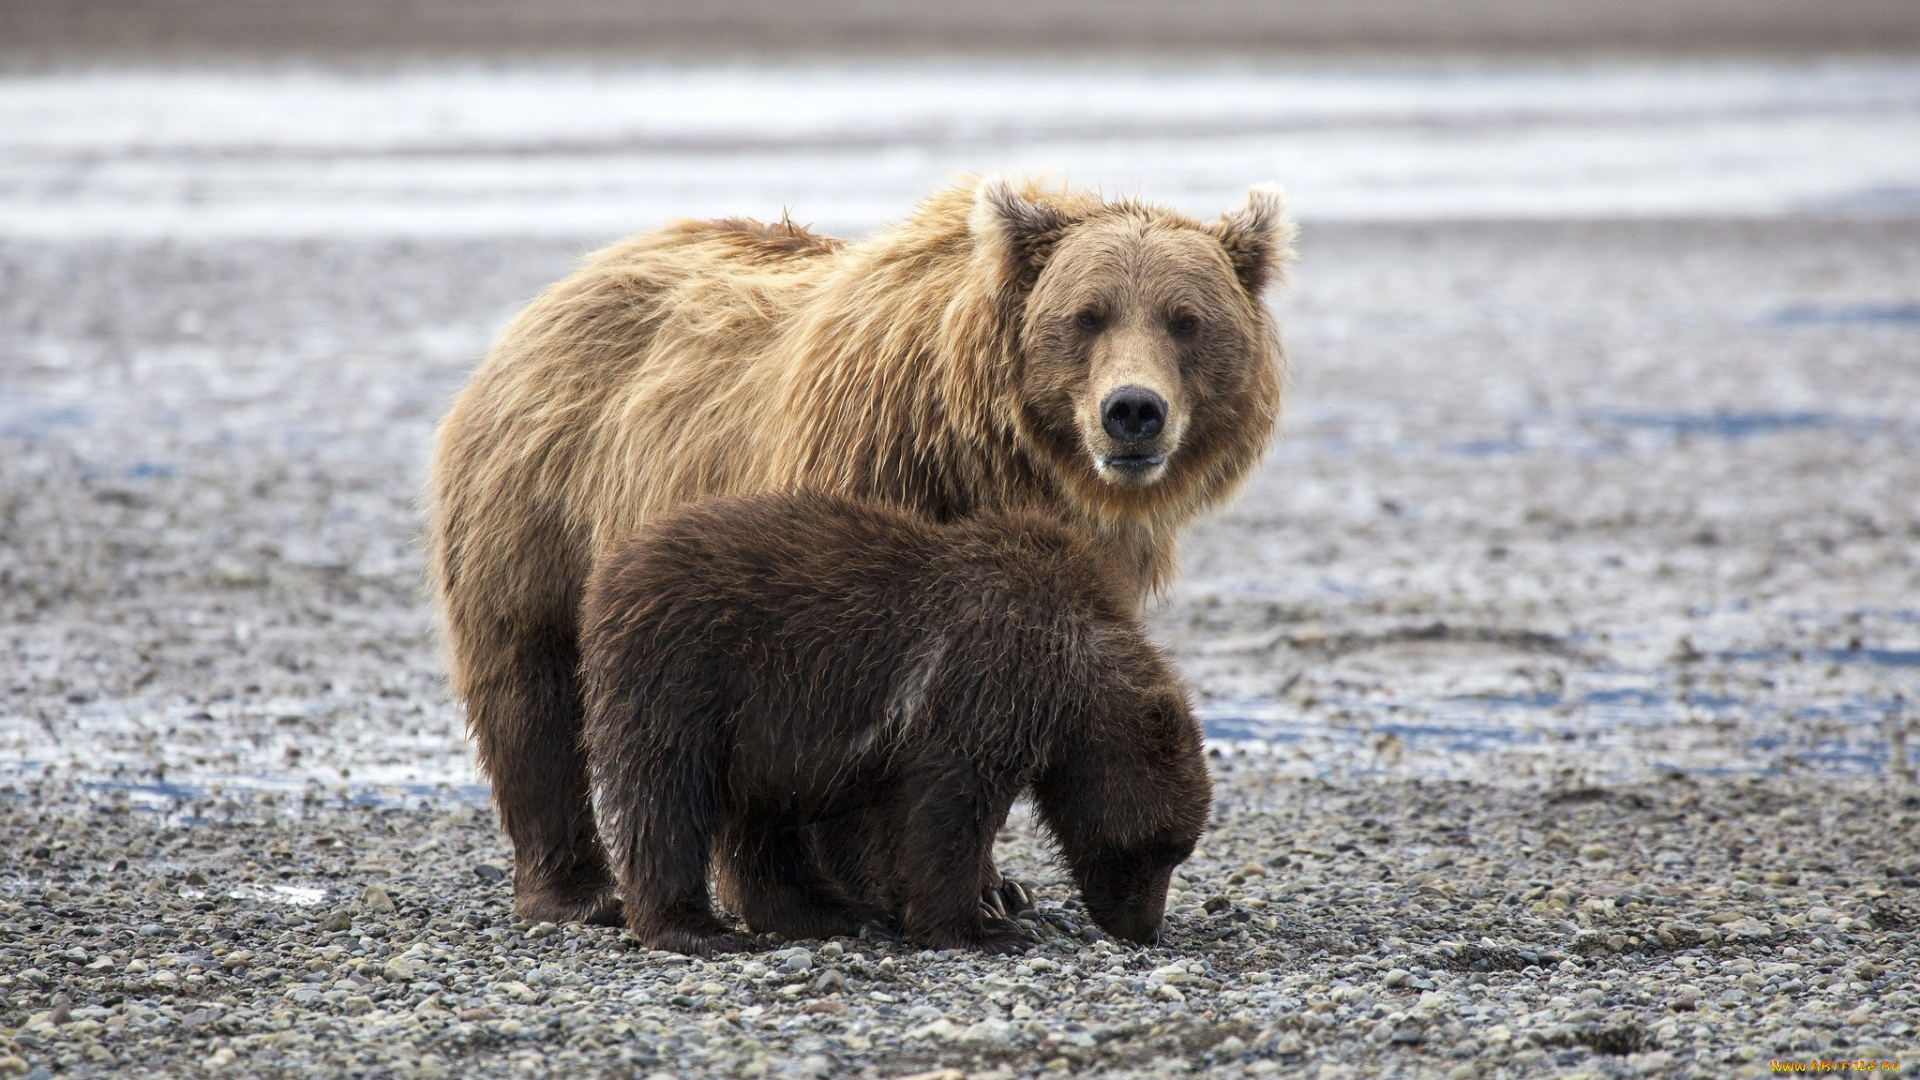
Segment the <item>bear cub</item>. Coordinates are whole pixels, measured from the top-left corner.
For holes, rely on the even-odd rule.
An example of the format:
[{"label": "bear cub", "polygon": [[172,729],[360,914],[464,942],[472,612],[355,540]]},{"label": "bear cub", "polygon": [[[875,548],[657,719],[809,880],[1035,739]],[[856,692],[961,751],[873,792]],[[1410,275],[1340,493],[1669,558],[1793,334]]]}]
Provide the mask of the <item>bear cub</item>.
[{"label": "bear cub", "polygon": [[892,508],[837,496],[784,495],[709,499],[653,521],[596,566],[583,601],[582,669],[587,710],[583,735],[604,840],[622,889],[628,926],[648,947],[702,955],[745,948],[751,940],[715,914],[707,885],[711,868],[723,902],[751,931],[804,939],[857,934],[865,924],[885,924],[925,947],[1020,952],[1032,943],[1018,925],[981,905],[993,871],[992,844],[1017,796],[1029,794],[1097,925],[1134,943],[1158,938],[1171,871],[1190,855],[1211,810],[1211,780],[1183,681],[1147,639],[1137,619],[1134,583],[1065,526],[1038,515],[996,512],[940,525]]}]

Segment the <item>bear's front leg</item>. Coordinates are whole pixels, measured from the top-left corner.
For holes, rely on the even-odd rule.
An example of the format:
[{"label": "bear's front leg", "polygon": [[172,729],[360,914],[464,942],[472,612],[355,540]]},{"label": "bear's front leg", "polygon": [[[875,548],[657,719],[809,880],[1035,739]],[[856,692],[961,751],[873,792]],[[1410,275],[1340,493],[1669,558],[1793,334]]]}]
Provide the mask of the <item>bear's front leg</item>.
[{"label": "bear's front leg", "polygon": [[1006,818],[1016,787],[958,763],[900,786],[903,792],[912,792],[899,825],[892,892],[901,902],[900,920],[907,937],[934,948],[963,948],[1004,955],[1020,954],[1032,948],[1036,941],[1013,920],[999,916],[982,898],[987,895],[1004,896],[991,861],[992,841]]}]

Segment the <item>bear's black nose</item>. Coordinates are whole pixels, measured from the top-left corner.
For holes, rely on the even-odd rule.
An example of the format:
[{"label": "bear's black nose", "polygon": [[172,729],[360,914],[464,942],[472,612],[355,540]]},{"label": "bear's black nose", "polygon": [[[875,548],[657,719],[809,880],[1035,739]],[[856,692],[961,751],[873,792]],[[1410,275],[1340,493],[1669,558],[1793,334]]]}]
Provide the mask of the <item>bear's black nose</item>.
[{"label": "bear's black nose", "polygon": [[1156,437],[1164,427],[1167,416],[1167,402],[1158,394],[1142,387],[1128,386],[1117,389],[1108,395],[1102,406],[1103,426],[1109,436],[1122,442],[1137,443]]}]

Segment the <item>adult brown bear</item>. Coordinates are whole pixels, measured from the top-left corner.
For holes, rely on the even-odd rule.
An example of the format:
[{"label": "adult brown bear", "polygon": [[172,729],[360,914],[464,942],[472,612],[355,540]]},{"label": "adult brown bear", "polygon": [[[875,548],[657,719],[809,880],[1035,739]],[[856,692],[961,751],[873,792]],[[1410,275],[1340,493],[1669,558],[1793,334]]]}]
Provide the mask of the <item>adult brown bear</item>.
[{"label": "adult brown bear", "polygon": [[1202,735],[1180,677],[1145,637],[1131,580],[1053,516],[989,510],[945,525],[869,501],[817,494],[712,498],[661,516],[606,554],[589,579],[582,611],[584,740],[602,825],[632,930],[648,947],[707,955],[749,944],[712,911],[707,874],[714,868],[726,906],[754,930],[799,939],[852,935],[880,917],[923,946],[1018,953],[1034,943],[1016,922],[983,911],[994,840],[1018,794],[1029,793],[1094,921],[1112,935],[1142,943],[1158,939],[1171,871],[1191,853],[1212,808]]},{"label": "adult brown bear", "polygon": [[447,623],[453,677],[515,854],[515,911],[529,920],[617,919],[618,902],[596,833],[580,739],[578,611],[584,580],[602,554],[659,512],[713,494],[814,490],[878,499],[942,521],[993,508],[1040,510],[1075,525],[1122,565],[1142,596],[1169,577],[1179,529],[1231,494],[1262,457],[1279,415],[1283,352],[1261,296],[1290,259],[1293,230],[1278,189],[1254,188],[1245,206],[1207,224],[1152,205],[992,177],[936,193],[907,222],[851,245],[794,227],[735,220],[681,223],[610,247],[540,297],[505,330],[440,427],[431,475],[430,567]]}]

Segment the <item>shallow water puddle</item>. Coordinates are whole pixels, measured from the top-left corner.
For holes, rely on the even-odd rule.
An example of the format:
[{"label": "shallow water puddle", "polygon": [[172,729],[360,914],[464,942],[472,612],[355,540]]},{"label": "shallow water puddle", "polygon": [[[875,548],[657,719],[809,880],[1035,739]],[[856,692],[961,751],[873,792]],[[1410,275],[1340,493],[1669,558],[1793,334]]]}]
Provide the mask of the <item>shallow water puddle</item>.
[{"label": "shallow water puddle", "polygon": [[[184,781],[109,779],[82,779],[77,788],[96,802],[123,807],[131,812],[166,815],[185,825],[214,821],[243,802],[257,803],[264,798],[278,803],[288,815],[296,815],[316,804],[334,808],[345,806],[406,807],[451,803],[484,804],[491,799],[490,787],[467,776],[459,781],[337,784],[327,788],[315,778],[282,774],[246,775],[225,774]],[[0,798],[31,801],[35,785],[62,764],[45,760],[23,759],[0,762]]]},{"label": "shallow water puddle", "polygon": [[1823,662],[1839,664],[1861,664],[1897,668],[1920,667],[1920,649],[1861,648],[1804,649],[1772,649],[1725,652],[1718,654],[1720,659],[1728,661],[1771,663],[1792,662]]},{"label": "shallow water puddle", "polygon": [[1716,410],[1701,412],[1588,409],[1565,413],[1536,413],[1511,418],[1500,435],[1449,441],[1430,447],[1422,441],[1357,417],[1308,417],[1288,439],[1312,440],[1311,452],[1338,455],[1368,446],[1396,455],[1417,455],[1435,448],[1448,455],[1474,459],[1494,458],[1538,452],[1555,452],[1589,460],[1668,451],[1684,440],[1704,439],[1734,441],[1804,432],[1832,432],[1857,441],[1888,437],[1905,446],[1920,440],[1920,422],[1904,417],[1807,410]]},{"label": "shallow water puddle", "polygon": [[[1773,775],[1788,771],[1862,775],[1885,773],[1893,759],[1882,720],[1902,707],[1899,699],[1852,699],[1830,706],[1806,706],[1786,711],[1774,704],[1706,695],[1677,698],[1644,690],[1611,690],[1570,698],[1555,694],[1396,700],[1361,695],[1320,700],[1311,714],[1295,703],[1261,699],[1205,703],[1199,708],[1210,740],[1221,748],[1294,760],[1298,772],[1325,777],[1416,775],[1453,779],[1482,778],[1518,768],[1528,772],[1572,768],[1602,780],[1635,780],[1650,771]],[[1728,737],[1715,729],[1748,728],[1748,735]]]},{"label": "shallow water puddle", "polygon": [[1818,305],[1796,305],[1784,307],[1769,313],[1765,321],[1778,325],[1831,325],[1886,324],[1920,326],[1920,303],[1887,303],[1883,304]]}]

